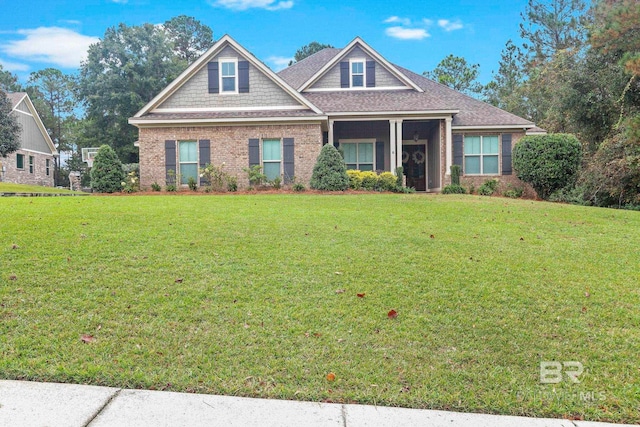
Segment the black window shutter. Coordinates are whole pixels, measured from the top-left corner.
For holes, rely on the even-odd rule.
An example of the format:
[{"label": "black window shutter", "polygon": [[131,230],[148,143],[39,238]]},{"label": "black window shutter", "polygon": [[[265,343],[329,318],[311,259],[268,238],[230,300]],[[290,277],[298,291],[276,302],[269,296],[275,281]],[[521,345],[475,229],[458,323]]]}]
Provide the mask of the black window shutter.
[{"label": "black window shutter", "polygon": [[502,175],[512,175],[512,134],[502,134]]},{"label": "black window shutter", "polygon": [[375,76],[376,67],[375,66],[375,61],[367,61],[366,64],[366,87],[375,87],[376,83]]},{"label": "black window shutter", "polygon": [[350,87],[349,76],[349,62],[347,61],[343,61],[345,62],[340,62],[340,71],[341,75],[340,76],[341,88],[348,88]]},{"label": "black window shutter", "polygon": [[380,141],[376,141],[376,162],[375,169],[378,171],[383,171],[384,169],[384,142]]},{"label": "black window shutter", "polygon": [[[204,168],[206,165],[211,163],[210,146],[210,140],[199,140],[199,168]],[[207,185],[210,183],[204,178],[200,178],[200,185]]]},{"label": "black window shutter", "polygon": [[459,134],[455,134],[457,135],[453,135],[453,164],[458,165],[463,169],[463,135]]},{"label": "black window shutter", "polygon": [[286,185],[292,182],[295,174],[294,159],[294,138],[283,138],[283,160],[284,182]]},{"label": "black window shutter", "polygon": [[260,152],[259,139],[249,139],[249,143],[248,147],[249,153],[249,168],[256,165],[260,165]]},{"label": "black window shutter", "polygon": [[[167,184],[176,184],[175,180],[176,178],[175,174],[177,173],[176,156],[176,140],[165,140],[165,159],[166,181]],[[173,177],[170,176],[169,171],[173,171]]]},{"label": "black window shutter", "polygon": [[209,93],[219,93],[219,66],[218,62],[208,62],[208,89]]},{"label": "black window shutter", "polygon": [[249,93],[249,61],[238,61],[238,81],[239,85],[238,88],[240,93]]}]

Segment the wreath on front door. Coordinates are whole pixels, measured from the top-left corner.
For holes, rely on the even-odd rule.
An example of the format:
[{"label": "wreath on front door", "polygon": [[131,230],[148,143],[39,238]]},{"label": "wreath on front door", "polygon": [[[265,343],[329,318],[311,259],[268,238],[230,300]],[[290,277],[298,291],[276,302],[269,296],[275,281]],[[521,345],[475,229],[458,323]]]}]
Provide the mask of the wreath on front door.
[{"label": "wreath on front door", "polygon": [[420,151],[415,151],[412,156],[413,160],[416,164],[422,164],[424,163],[426,158],[425,153],[424,153]]},{"label": "wreath on front door", "polygon": [[407,163],[409,159],[409,153],[407,151],[403,151],[402,154],[402,161],[403,163]]}]

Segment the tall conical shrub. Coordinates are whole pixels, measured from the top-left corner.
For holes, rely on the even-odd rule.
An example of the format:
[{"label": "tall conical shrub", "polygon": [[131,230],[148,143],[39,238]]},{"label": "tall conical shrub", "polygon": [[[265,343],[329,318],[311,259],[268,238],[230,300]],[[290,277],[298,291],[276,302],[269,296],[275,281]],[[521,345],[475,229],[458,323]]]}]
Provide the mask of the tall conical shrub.
[{"label": "tall conical shrub", "polygon": [[318,157],[314,167],[310,184],[311,188],[326,191],[343,191],[347,189],[349,185],[349,178],[346,172],[346,165],[342,156],[336,148],[330,144],[326,144],[322,149]]},{"label": "tall conical shrub", "polygon": [[122,164],[114,150],[109,145],[102,145],[99,149],[96,155],[90,172],[91,180],[91,187],[94,191],[102,193],[110,193],[122,191],[122,183],[126,177],[122,167]]}]

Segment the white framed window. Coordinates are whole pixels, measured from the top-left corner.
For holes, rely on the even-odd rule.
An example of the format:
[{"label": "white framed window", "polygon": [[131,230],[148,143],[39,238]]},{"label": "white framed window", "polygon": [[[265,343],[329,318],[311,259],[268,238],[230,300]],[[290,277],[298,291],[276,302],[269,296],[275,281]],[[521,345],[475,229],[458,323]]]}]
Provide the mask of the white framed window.
[{"label": "white framed window", "polygon": [[343,153],[345,162],[347,166],[347,169],[366,171],[374,171],[375,167],[374,163],[375,157],[375,140],[356,141],[350,140],[347,142],[340,141],[340,147]]},{"label": "white framed window", "polygon": [[19,152],[16,156],[16,165],[17,169],[23,170],[24,169],[25,155],[23,154],[19,154]]},{"label": "white framed window", "polygon": [[220,80],[219,85],[221,94],[238,94],[238,62],[237,58],[219,58],[220,70]]},{"label": "white framed window", "polygon": [[464,175],[495,175],[499,174],[499,138],[496,134],[489,136],[464,136]]},{"label": "white framed window", "polygon": [[281,176],[282,154],[281,143],[281,139],[264,139],[262,145],[262,154],[263,172],[269,181]]},{"label": "white framed window", "polygon": [[351,59],[350,62],[350,82],[351,88],[364,88],[366,80],[366,61],[363,59]]},{"label": "white framed window", "polygon": [[179,148],[178,152],[179,158],[178,157],[179,165],[180,183],[184,185],[188,184],[190,177],[194,178],[197,183],[198,181],[198,149],[196,141],[179,141]]}]

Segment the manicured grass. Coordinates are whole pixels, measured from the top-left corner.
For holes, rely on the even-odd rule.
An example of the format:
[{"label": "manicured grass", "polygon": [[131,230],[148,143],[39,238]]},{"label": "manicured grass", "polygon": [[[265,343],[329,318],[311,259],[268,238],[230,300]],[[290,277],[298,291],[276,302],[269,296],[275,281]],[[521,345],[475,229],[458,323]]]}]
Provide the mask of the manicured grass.
[{"label": "manicured grass", "polygon": [[[0,199],[0,377],[306,400],[366,403],[477,412],[640,422],[640,254],[640,213],[476,196],[384,195],[292,195],[166,196]],[[539,363],[545,361],[580,361],[585,367],[579,383],[540,384]],[[83,344],[81,335],[92,334],[96,341]],[[386,316],[391,308],[399,314],[394,320]],[[326,380],[331,371],[336,381]]]},{"label": "manicured grass", "polygon": [[54,187],[50,187],[33,185],[16,184],[4,182],[0,182],[0,193],[55,193],[62,194],[73,193],[77,193],[77,192],[64,189],[59,189]]}]

